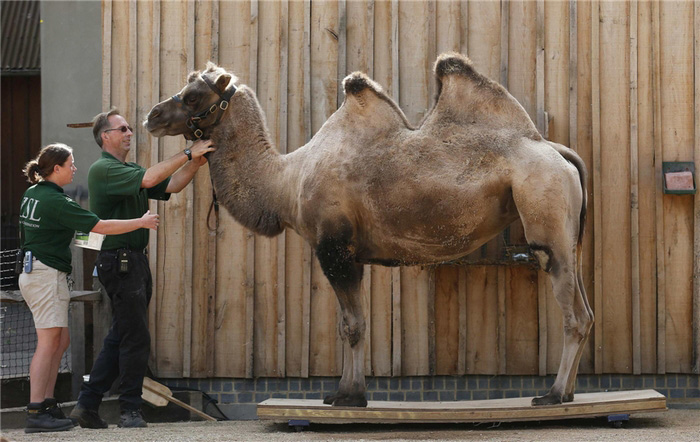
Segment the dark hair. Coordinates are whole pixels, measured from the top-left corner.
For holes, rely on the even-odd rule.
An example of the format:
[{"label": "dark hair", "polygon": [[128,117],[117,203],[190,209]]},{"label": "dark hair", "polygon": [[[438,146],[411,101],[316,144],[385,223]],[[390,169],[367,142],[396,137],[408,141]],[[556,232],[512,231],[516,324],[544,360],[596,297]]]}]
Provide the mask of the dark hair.
[{"label": "dark hair", "polygon": [[28,162],[23,169],[23,173],[31,184],[35,184],[44,179],[52,173],[55,165],[63,165],[72,153],[72,148],[62,143],[54,143],[43,147],[35,159]]},{"label": "dark hair", "polygon": [[100,148],[103,145],[101,136],[105,129],[110,129],[110,124],[108,118],[113,115],[120,115],[120,114],[117,108],[113,107],[107,112],[103,112],[96,115],[93,119],[93,135],[95,140]]}]

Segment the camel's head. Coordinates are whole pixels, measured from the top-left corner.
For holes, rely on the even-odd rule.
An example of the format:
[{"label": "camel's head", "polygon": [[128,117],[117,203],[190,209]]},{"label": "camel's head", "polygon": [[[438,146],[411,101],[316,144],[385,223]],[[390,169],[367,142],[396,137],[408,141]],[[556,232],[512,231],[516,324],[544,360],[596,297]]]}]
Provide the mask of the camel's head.
[{"label": "camel's head", "polygon": [[189,140],[200,138],[208,138],[209,131],[216,125],[227,108],[231,97],[236,91],[234,84],[238,79],[210,61],[205,70],[190,73],[187,84],[178,94],[159,103],[152,108],[143,124],[146,129],[153,135],[157,137],[168,135],[183,135]]}]

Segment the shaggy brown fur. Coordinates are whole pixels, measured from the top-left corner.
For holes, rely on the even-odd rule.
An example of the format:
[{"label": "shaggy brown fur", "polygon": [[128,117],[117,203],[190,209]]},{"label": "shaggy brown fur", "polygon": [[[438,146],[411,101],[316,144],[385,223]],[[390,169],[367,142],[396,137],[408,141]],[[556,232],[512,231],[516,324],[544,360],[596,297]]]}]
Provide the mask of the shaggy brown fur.
[{"label": "shaggy brown fur", "polygon": [[[260,234],[275,235],[290,226],[310,243],[338,298],[342,314],[341,334],[345,342],[343,372],[338,393],[325,399],[328,404],[350,406],[366,406],[364,375],[364,338],[365,322],[359,297],[363,263],[393,265],[438,263],[461,258],[489,240],[518,218],[522,220],[528,242],[543,268],[549,272],[556,298],[563,311],[565,340],[561,363],[555,383],[546,396],[532,400],[535,406],[573,400],[578,361],[594,319],[584,291],[580,270],[581,242],[586,204],[586,169],[576,153],[561,145],[543,140],[525,110],[503,87],[476,72],[468,58],[454,53],[441,55],[434,66],[439,90],[435,105],[418,128],[412,127],[401,110],[382,88],[362,73],[353,73],[344,80],[345,101],[306,145],[284,156],[273,148],[258,100],[248,87],[241,85],[231,99],[230,106],[217,126],[212,116],[199,124],[218,148],[210,157],[210,169],[220,201],[241,224]],[[209,63],[205,72],[193,72],[179,95],[182,105],[169,98],[153,108],[144,125],[155,136],[191,134],[185,123],[189,115],[204,110],[218,99],[201,78],[207,75],[222,91],[238,80],[221,68]]]}]

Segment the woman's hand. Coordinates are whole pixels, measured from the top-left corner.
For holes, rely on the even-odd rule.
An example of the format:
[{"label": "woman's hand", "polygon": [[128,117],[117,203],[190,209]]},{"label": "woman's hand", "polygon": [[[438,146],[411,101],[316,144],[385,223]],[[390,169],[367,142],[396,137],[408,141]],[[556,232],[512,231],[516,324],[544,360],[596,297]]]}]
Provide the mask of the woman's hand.
[{"label": "woman's hand", "polygon": [[158,228],[159,222],[159,214],[151,214],[149,209],[141,218],[142,224],[142,228],[149,228],[155,230]]}]

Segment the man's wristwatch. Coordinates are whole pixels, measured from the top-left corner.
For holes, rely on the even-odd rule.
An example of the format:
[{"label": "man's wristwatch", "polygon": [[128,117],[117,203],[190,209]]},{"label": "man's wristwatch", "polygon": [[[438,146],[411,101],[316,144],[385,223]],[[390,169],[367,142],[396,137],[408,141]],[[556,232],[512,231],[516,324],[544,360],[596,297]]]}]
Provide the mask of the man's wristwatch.
[{"label": "man's wristwatch", "polygon": [[184,151],[184,154],[187,155],[188,159],[188,160],[192,160],[192,153],[190,149],[188,148],[187,147]]}]

